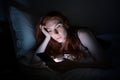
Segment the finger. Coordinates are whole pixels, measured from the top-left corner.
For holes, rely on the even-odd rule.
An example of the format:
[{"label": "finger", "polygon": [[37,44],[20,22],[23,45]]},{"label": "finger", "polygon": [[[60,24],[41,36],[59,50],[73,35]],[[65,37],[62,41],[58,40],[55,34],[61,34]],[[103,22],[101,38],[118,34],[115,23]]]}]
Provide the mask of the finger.
[{"label": "finger", "polygon": [[43,28],[45,27],[41,25],[39,26],[41,30],[45,29]]},{"label": "finger", "polygon": [[45,25],[44,28],[47,28]]},{"label": "finger", "polygon": [[41,26],[44,28],[46,28],[46,26]]},{"label": "finger", "polygon": [[39,28],[42,29],[42,25],[40,25]]},{"label": "finger", "polygon": [[45,29],[43,25],[41,28],[41,29],[44,33],[45,31]]}]

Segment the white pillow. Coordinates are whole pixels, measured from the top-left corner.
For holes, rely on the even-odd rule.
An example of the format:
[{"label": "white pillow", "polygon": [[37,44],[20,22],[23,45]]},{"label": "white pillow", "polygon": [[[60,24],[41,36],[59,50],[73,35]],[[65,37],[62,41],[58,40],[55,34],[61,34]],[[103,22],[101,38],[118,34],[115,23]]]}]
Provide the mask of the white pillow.
[{"label": "white pillow", "polygon": [[10,10],[10,17],[11,25],[12,23],[11,29],[13,33],[14,44],[16,53],[16,57],[18,57],[23,56],[27,53],[34,47],[36,42],[35,35],[35,31],[32,23],[33,23],[30,15],[16,8],[11,6],[9,10]]}]

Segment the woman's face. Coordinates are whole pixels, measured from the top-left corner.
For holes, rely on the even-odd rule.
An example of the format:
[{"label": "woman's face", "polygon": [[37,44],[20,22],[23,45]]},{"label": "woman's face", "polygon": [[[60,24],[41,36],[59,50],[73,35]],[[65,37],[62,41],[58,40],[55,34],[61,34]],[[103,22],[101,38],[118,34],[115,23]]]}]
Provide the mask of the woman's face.
[{"label": "woman's face", "polygon": [[60,43],[64,43],[66,39],[67,33],[64,27],[63,28],[63,24],[59,23],[58,24],[58,20],[49,20],[48,22],[47,20],[46,27],[46,28],[51,37],[56,41]]}]

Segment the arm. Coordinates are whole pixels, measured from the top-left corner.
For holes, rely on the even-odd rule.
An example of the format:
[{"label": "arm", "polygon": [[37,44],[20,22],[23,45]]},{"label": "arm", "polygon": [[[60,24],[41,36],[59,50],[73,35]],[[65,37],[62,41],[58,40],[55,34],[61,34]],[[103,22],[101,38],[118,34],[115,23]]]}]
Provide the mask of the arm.
[{"label": "arm", "polygon": [[36,53],[44,53],[47,46],[49,42],[50,38],[45,38],[45,39],[42,43],[38,48],[36,51]]},{"label": "arm", "polygon": [[87,47],[91,54],[97,61],[99,63],[100,62],[101,63],[103,59],[102,60],[103,56],[103,50],[99,44],[98,43],[94,36],[91,32],[85,31],[78,31],[78,36],[82,44],[86,47]]},{"label": "arm", "polygon": [[40,24],[40,29],[41,29],[43,33],[46,37],[42,43],[38,48],[36,51],[36,53],[41,53],[45,52],[45,50],[51,38],[48,32],[44,29],[45,27],[46,26],[41,26]]}]

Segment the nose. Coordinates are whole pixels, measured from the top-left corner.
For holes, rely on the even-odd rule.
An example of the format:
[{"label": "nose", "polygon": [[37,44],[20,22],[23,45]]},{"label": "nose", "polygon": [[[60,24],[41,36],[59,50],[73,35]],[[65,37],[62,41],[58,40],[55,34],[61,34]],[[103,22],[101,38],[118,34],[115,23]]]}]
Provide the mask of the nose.
[{"label": "nose", "polygon": [[59,33],[58,30],[55,29],[55,33],[58,34]]}]

